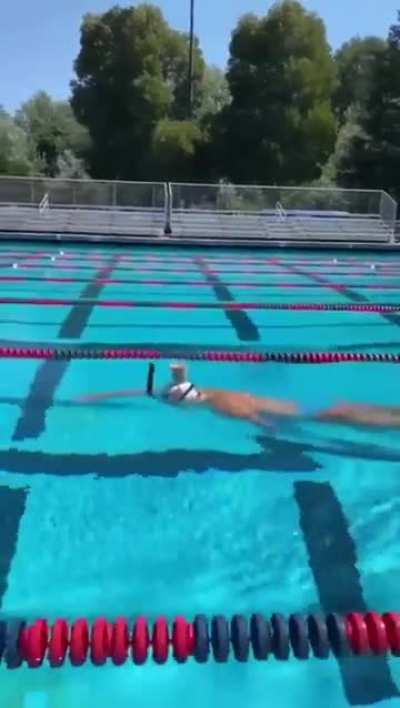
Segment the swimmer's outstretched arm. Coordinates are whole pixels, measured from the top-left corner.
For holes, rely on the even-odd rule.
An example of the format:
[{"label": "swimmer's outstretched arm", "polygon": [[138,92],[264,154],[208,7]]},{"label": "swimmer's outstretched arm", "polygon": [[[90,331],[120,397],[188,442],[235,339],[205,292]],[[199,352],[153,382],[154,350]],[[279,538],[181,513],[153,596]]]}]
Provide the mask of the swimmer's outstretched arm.
[{"label": "swimmer's outstretched arm", "polygon": [[143,389],[134,389],[130,390],[114,391],[87,395],[79,397],[78,401],[83,403],[87,402],[87,403],[105,400],[115,398],[129,398],[142,397],[147,396],[147,392]]},{"label": "swimmer's outstretched arm", "polygon": [[[114,391],[88,395],[79,398],[78,401],[83,403],[87,401],[87,403],[105,400],[115,398],[131,398],[149,396],[147,390],[143,389],[127,389],[119,391]],[[187,367],[183,364],[172,364],[170,367],[172,376],[170,384],[165,388],[167,389],[177,383],[180,383],[186,380],[187,372]],[[153,398],[158,398],[162,397],[165,390],[154,390],[152,394]]]}]

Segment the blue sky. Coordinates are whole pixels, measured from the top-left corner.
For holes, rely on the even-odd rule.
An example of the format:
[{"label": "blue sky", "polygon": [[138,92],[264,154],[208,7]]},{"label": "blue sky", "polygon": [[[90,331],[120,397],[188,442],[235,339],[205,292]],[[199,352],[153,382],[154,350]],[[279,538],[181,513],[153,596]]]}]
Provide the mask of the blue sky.
[{"label": "blue sky", "polygon": [[[11,111],[38,90],[43,89],[58,99],[66,97],[69,90],[69,82],[73,75],[72,65],[79,48],[79,28],[82,15],[87,12],[102,12],[116,4],[114,0],[3,0],[0,12],[0,104]],[[309,9],[318,12],[326,22],[330,44],[336,49],[344,41],[357,34],[363,36],[368,34],[387,35],[388,27],[395,21],[400,4],[400,0],[304,0],[303,4]],[[273,3],[269,0],[196,0],[196,31],[199,36],[207,61],[223,67],[226,62],[230,34],[239,17],[246,12],[264,13]],[[178,29],[187,29],[189,0],[158,0],[158,4],[171,24]],[[121,1],[119,5],[131,5],[137,3]]]}]

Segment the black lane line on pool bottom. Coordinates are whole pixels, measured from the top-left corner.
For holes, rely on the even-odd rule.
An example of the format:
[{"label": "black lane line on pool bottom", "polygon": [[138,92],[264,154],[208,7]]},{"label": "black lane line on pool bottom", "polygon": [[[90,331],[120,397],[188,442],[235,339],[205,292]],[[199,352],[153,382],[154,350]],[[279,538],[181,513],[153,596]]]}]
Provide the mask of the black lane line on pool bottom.
[{"label": "black lane line on pool bottom", "polygon": [[[357,563],[356,547],[349,531],[348,524],[341,505],[329,483],[305,482],[294,483],[295,496],[300,512],[300,523],[308,553],[310,566],[318,591],[321,607],[324,613],[336,612],[345,613],[352,611],[364,613],[368,610],[363,594]],[[400,695],[391,675],[386,657],[338,658],[344,691],[350,705],[370,705],[380,701]]]},{"label": "black lane line on pool bottom", "polygon": [[0,515],[1,523],[0,546],[0,608],[2,605],[4,596],[7,590],[9,573],[17,544],[20,521],[24,513],[28,491],[27,489],[13,489],[6,486],[0,486]]},{"label": "black lane line on pool bottom", "polygon": [[[224,310],[225,316],[235,331],[240,341],[260,341],[260,334],[257,327],[245,311],[235,310]],[[196,256],[193,261],[206,281],[213,289],[216,299],[220,302],[234,302],[235,298],[231,292],[220,279],[220,278],[211,271],[205,259]]]},{"label": "black lane line on pool bottom", "polygon": [[[348,530],[348,525],[341,506],[329,484],[319,485],[311,482],[295,483],[296,497],[301,513],[301,523],[310,558],[310,565],[317,585],[323,612],[346,612],[350,606],[353,611],[363,612],[367,610],[356,565],[357,560],[354,543]],[[383,657],[365,658],[360,659],[340,658],[339,663],[345,695],[351,705],[369,705],[382,700],[400,695],[391,675],[387,660]],[[337,288],[325,276],[295,266],[286,264],[288,272],[304,277],[337,293]],[[367,297],[349,287],[344,287],[340,292],[349,301],[357,303],[370,303]],[[400,318],[398,314],[380,313],[381,318],[392,325],[400,326]],[[324,545],[324,539],[329,539],[329,545]]]},{"label": "black lane line on pool bottom", "polygon": [[267,472],[292,473],[312,473],[320,469],[320,465],[313,460],[311,456],[303,453],[300,445],[277,441],[272,438],[264,446],[264,439],[260,438],[259,443],[263,451],[246,454],[229,453],[211,449],[206,450],[173,449],[161,452],[146,452],[130,454],[108,455],[103,453],[95,454],[65,453],[56,454],[37,451],[29,451],[13,449],[0,451],[0,468],[12,473],[27,475],[44,474],[54,476],[79,476],[92,475],[101,478],[121,478],[130,476],[172,478],[187,472],[202,474],[210,470],[219,470],[231,473],[239,473],[254,469],[260,469]]},{"label": "black lane line on pool bottom", "polygon": [[[338,288],[325,277],[316,273],[305,270],[291,265],[286,266],[289,273],[305,277],[316,283],[344,296],[348,300],[355,303],[360,303],[373,304],[368,298],[362,294],[357,292],[349,287],[344,287],[339,292]],[[376,313],[389,323],[400,327],[400,315],[395,313]],[[279,261],[279,265],[283,262]]]},{"label": "black lane line on pool bottom", "polygon": [[[45,430],[46,416],[47,412],[52,405],[55,393],[65,374],[70,363],[69,361],[52,361],[46,360],[39,367],[32,383],[21,414],[16,424],[12,438],[15,441],[37,438]],[[75,306],[70,311],[62,324],[58,333],[58,338],[79,339],[90,317],[95,305],[95,300],[100,294],[104,286],[99,280],[109,277],[119,260],[119,256],[114,256],[108,266],[97,272],[93,280],[83,290]],[[89,298],[93,301],[89,304],[80,304],[80,300]]]},{"label": "black lane line on pool bottom", "polygon": [[[29,475],[44,474],[55,476],[78,476],[90,474],[100,478],[137,476],[146,477],[173,478],[186,472],[202,474],[210,470],[218,470],[230,473],[241,473],[253,469],[280,474],[310,474],[323,469],[323,465],[315,461],[314,454],[379,462],[400,463],[400,450],[396,451],[376,445],[338,440],[325,441],[318,445],[297,443],[287,439],[279,439],[274,436],[260,435],[255,438],[261,451],[245,454],[238,454],[221,451],[217,449],[172,449],[167,451],[124,454],[119,455],[68,453],[53,454],[40,451],[19,450],[15,448],[0,451],[0,468],[9,472]],[[96,407],[116,409],[125,407],[123,403],[101,402]],[[87,404],[77,404],[60,400],[57,405],[68,408]],[[18,404],[17,400],[1,398],[0,403]]]}]

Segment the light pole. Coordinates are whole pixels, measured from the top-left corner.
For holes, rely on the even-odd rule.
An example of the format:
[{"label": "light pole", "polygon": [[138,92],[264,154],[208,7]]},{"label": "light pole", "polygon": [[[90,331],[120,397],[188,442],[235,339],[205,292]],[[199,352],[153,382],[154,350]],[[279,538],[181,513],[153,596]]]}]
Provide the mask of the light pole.
[{"label": "light pole", "polygon": [[193,64],[194,56],[193,58],[194,46],[194,6],[195,0],[190,0],[190,23],[189,46],[189,57],[188,80],[188,118],[191,119],[192,117],[193,103]]}]

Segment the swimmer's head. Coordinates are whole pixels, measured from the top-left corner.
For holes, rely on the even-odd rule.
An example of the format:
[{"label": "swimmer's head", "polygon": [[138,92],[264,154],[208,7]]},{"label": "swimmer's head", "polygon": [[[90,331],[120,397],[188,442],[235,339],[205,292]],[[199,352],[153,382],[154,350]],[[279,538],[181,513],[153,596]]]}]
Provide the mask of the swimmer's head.
[{"label": "swimmer's head", "polygon": [[164,390],[161,395],[163,399],[171,403],[180,403],[185,402],[202,401],[203,397],[200,391],[188,379],[188,373],[186,363],[172,363],[170,366],[172,381]]},{"label": "swimmer's head", "polygon": [[171,374],[173,379],[176,384],[180,384],[187,381],[187,366],[183,363],[174,363],[170,365]]}]

